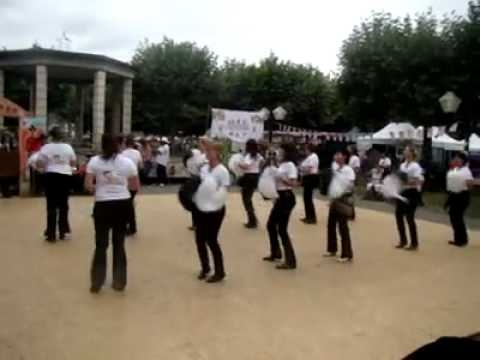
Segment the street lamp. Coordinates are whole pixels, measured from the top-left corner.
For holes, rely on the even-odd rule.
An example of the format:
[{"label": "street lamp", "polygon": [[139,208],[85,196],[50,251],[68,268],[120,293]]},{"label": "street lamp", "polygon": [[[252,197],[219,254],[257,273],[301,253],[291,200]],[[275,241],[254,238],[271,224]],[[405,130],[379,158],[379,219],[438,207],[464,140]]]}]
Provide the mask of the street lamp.
[{"label": "street lamp", "polygon": [[444,113],[449,115],[450,119],[450,123],[447,128],[451,132],[456,132],[458,127],[459,126],[455,126],[454,121],[455,114],[457,111],[462,101],[455,93],[451,91],[447,91],[443,96],[439,98],[439,102]]},{"label": "street lamp", "polygon": [[273,120],[279,121],[283,121],[286,117],[288,113],[283,107],[279,106],[278,105],[272,112],[267,108],[263,108],[260,112],[260,116],[264,121],[268,121],[268,134],[269,142],[271,145],[273,138]]}]

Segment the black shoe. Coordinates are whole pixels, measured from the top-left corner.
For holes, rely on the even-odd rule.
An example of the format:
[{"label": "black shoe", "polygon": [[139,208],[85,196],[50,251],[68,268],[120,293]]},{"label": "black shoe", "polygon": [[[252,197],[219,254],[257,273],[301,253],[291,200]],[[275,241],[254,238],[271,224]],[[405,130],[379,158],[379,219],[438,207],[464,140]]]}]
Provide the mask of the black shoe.
[{"label": "black shoe", "polygon": [[258,228],[258,225],[255,223],[247,223],[243,225],[245,226],[244,227],[248,229],[254,229]]},{"label": "black shoe", "polygon": [[99,293],[101,289],[101,286],[95,285],[91,285],[90,289],[90,293],[95,294]]},{"label": "black shoe", "polygon": [[400,249],[407,247],[406,246],[406,244],[401,243],[397,245],[396,244],[395,248]]},{"label": "black shoe", "polygon": [[130,230],[126,232],[126,236],[135,236],[137,232],[136,230],[134,231],[135,230]]},{"label": "black shoe", "polygon": [[45,240],[50,243],[54,243],[56,242],[56,238],[54,237],[49,237],[51,236],[47,237],[46,238]]},{"label": "black shoe", "polygon": [[264,261],[273,262],[278,261],[276,260],[281,260],[281,257],[273,256],[267,256],[263,258]]},{"label": "black shoe", "polygon": [[284,263],[285,264],[280,264],[276,266],[276,269],[283,270],[291,270],[296,269],[296,266],[295,265],[291,265]]},{"label": "black shoe", "polygon": [[302,222],[306,224],[317,224],[317,220],[316,219],[312,219],[305,218],[301,219]]},{"label": "black shoe", "polygon": [[201,271],[197,277],[198,280],[205,280],[208,276],[208,275],[210,272],[210,270],[206,271]]},{"label": "black shoe", "polygon": [[189,226],[188,229],[191,231],[195,231],[196,229],[196,227],[192,225],[193,226]]},{"label": "black shoe", "polygon": [[221,282],[225,277],[225,275],[218,274],[214,274],[214,275],[210,277],[205,281],[208,283],[214,283]]},{"label": "black shoe", "polygon": [[404,250],[409,251],[414,251],[418,250],[418,245],[411,245],[409,246],[404,248]]},{"label": "black shoe", "polygon": [[467,243],[458,243],[454,241],[449,241],[448,244],[459,247],[463,247],[467,246]]},{"label": "black shoe", "polygon": [[126,286],[125,284],[122,284],[114,282],[112,284],[112,289],[119,292],[123,292]]}]

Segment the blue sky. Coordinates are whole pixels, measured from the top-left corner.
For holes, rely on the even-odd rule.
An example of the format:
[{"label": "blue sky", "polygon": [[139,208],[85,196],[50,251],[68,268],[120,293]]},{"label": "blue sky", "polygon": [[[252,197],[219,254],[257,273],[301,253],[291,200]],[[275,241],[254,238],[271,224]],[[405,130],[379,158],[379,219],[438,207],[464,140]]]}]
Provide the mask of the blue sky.
[{"label": "blue sky", "polygon": [[297,0],[293,1],[275,0],[244,0],[240,1],[220,0],[86,0],[0,0],[0,45],[11,49],[29,47],[35,41],[46,47],[59,46],[58,40],[64,30],[71,40],[70,50],[100,53],[126,61],[130,59],[139,41],[147,37],[151,42],[161,41],[164,35],[178,41],[188,40],[207,46],[222,58],[234,58],[253,63],[266,56],[272,51],[282,58],[301,63],[311,63],[326,73],[337,70],[337,56],[342,42],[356,25],[373,11],[387,11],[399,17],[424,11],[431,7],[435,14],[441,15],[453,11],[463,15],[466,11],[468,1],[456,0],[377,0],[347,1]]}]

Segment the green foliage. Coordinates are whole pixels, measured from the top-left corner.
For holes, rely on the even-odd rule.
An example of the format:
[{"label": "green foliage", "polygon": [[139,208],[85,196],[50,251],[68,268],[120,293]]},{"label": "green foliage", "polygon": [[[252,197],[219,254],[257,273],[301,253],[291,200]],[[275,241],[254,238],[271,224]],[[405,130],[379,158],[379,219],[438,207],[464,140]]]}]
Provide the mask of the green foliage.
[{"label": "green foliage", "polygon": [[180,130],[193,130],[197,127],[201,128],[205,124],[208,106],[212,100],[217,98],[219,90],[216,57],[208,48],[200,48],[192,42],[176,43],[166,37],[160,44],[152,44],[147,41],[142,42],[138,48],[133,58],[132,63],[136,73],[136,78],[134,82],[134,114],[133,123],[135,128],[148,131],[173,132]]},{"label": "green foliage", "polygon": [[401,119],[424,125],[438,124],[444,121],[445,117],[438,103],[438,98],[449,90],[454,90],[464,101],[458,117],[465,118],[469,102],[468,99],[473,99],[480,89],[479,85],[480,41],[479,18],[480,0],[470,2],[468,18],[463,18],[453,14],[440,20],[430,11],[416,16],[413,20],[409,17],[403,19],[395,18],[386,13],[375,13],[355,29],[343,45],[340,57],[342,72],[339,79],[339,95],[343,105],[345,116],[356,124],[365,128],[378,128],[390,120]]}]

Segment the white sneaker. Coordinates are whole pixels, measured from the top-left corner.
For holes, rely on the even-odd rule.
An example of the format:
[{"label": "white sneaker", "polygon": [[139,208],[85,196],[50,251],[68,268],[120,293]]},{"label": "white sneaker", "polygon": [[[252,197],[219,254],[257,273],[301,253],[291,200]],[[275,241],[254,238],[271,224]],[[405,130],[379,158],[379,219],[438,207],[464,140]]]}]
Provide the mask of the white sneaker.
[{"label": "white sneaker", "polygon": [[339,258],[336,260],[340,263],[347,263],[352,261],[352,258]]},{"label": "white sneaker", "polygon": [[72,237],[71,233],[65,233],[64,235],[59,238],[62,240],[71,240],[72,238]]},{"label": "white sneaker", "polygon": [[323,253],[323,257],[335,257],[336,255],[336,253],[332,253],[328,252],[324,254]]}]

